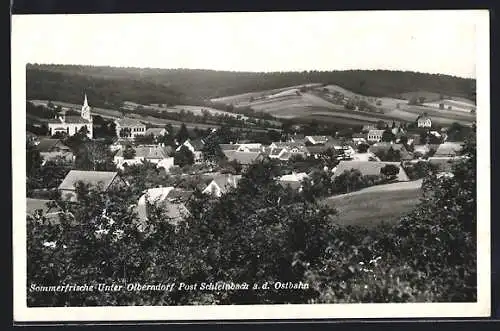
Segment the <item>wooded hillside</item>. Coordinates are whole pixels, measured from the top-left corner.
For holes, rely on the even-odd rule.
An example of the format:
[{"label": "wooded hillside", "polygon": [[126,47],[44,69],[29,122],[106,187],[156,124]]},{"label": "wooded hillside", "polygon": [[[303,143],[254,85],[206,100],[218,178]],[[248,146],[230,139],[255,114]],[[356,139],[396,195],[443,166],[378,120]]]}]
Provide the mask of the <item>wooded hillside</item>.
[{"label": "wooded hillside", "polygon": [[81,94],[84,89],[99,103],[129,100],[141,103],[199,103],[200,98],[205,99],[256,91],[274,89],[309,83],[335,84],[359,94],[380,97],[400,97],[402,93],[424,90],[451,96],[467,98],[475,101],[476,80],[443,75],[410,72],[374,70],[281,72],[263,73],[181,69],[123,68],[96,66],[27,64],[27,97],[31,99],[54,99],[72,102],[81,102]]}]

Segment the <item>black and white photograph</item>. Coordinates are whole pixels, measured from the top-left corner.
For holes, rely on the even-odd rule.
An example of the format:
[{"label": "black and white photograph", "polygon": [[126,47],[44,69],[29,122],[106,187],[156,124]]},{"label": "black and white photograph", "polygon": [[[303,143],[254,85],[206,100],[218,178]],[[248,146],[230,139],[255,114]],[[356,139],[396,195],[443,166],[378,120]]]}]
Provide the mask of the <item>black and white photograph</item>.
[{"label": "black and white photograph", "polygon": [[211,320],[427,317],[478,317],[490,315],[490,257],[489,16],[487,10],[432,10],[424,11],[268,12],[12,15],[12,107],[14,318],[23,321],[148,320]]}]

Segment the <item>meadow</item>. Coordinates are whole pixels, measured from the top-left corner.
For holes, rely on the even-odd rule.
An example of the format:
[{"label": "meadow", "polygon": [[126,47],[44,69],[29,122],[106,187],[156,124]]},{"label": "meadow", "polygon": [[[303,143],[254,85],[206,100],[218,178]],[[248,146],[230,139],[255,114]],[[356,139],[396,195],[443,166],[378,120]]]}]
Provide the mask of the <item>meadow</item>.
[{"label": "meadow", "polygon": [[397,221],[400,217],[409,212],[418,204],[421,194],[421,186],[422,180],[417,181],[380,185],[363,189],[359,191],[331,197],[323,201],[329,206],[337,209],[338,215],[332,216],[332,220],[338,224],[346,226],[353,225],[372,227],[384,223],[392,223]]}]

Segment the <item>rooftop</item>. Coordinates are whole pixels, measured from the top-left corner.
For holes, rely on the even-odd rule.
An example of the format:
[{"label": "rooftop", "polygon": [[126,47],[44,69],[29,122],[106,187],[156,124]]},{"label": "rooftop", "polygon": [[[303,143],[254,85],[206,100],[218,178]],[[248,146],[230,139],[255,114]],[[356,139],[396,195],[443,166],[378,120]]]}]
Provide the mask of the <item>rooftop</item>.
[{"label": "rooftop", "polygon": [[66,176],[62,182],[59,187],[60,190],[75,190],[75,184],[81,181],[88,184],[92,186],[98,186],[102,185],[102,189],[107,190],[114,179],[117,175],[117,172],[93,171],[71,170]]},{"label": "rooftop", "polygon": [[244,165],[248,165],[254,163],[259,157],[263,155],[263,153],[259,152],[250,152],[230,151],[223,151],[229,161],[237,160],[240,164]]},{"label": "rooftop", "polygon": [[124,127],[145,127],[145,125],[138,120],[131,118],[119,118],[121,119],[116,119],[115,121],[119,126]]}]

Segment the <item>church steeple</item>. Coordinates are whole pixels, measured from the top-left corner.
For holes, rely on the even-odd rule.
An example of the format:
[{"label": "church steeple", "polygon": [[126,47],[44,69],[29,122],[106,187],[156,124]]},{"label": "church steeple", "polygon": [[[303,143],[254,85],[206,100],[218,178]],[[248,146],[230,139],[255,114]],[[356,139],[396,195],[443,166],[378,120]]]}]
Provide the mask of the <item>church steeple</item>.
[{"label": "church steeple", "polygon": [[82,105],[81,113],[81,117],[86,120],[90,122],[91,120],[90,107],[88,104],[87,96],[85,92],[83,107]]}]

